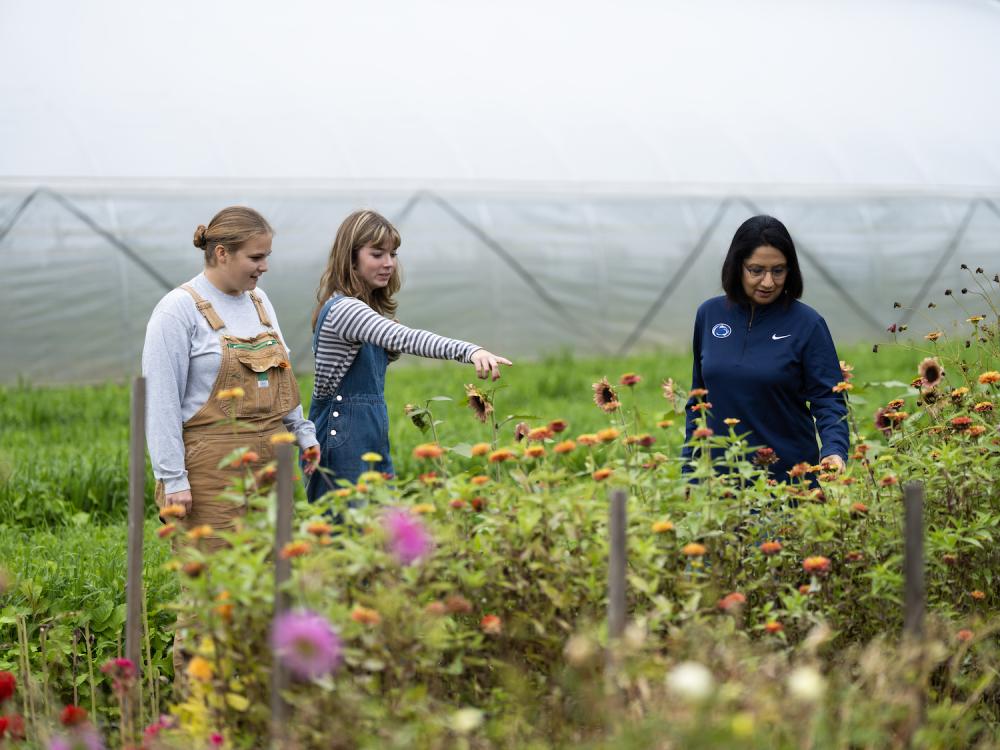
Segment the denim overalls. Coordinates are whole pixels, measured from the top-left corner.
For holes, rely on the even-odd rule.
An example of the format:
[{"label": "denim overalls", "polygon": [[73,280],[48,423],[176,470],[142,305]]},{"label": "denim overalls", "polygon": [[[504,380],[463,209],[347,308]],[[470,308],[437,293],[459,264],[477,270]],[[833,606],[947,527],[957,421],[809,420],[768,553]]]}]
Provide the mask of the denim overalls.
[{"label": "denim overalls", "polygon": [[[342,479],[355,483],[362,472],[368,470],[368,464],[360,459],[365,452],[375,452],[384,459],[373,466],[375,470],[390,474],[394,473],[390,455],[388,414],[384,398],[385,376],[389,357],[383,347],[364,342],[334,395],[314,398],[310,405],[309,418],[315,425],[321,451],[320,468],[308,479],[306,487],[308,499],[312,502],[327,492],[340,488],[336,481]],[[335,295],[324,305],[318,318],[313,341],[314,354],[317,348],[321,326],[333,305],[342,299],[344,295]]]}]

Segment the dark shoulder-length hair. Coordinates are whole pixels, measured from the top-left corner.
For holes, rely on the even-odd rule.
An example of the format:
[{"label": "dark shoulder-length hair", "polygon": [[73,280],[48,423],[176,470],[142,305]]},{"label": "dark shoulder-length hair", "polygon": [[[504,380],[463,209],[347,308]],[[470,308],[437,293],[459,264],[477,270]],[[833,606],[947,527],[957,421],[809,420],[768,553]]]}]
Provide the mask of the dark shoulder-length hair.
[{"label": "dark shoulder-length hair", "polygon": [[737,230],[733,238],[721,272],[722,287],[727,297],[734,302],[746,304],[750,301],[744,291],[742,282],[745,262],[758,247],[767,246],[775,248],[785,256],[787,270],[782,296],[786,304],[793,300],[800,298],[803,292],[803,281],[793,240],[784,224],[776,218],[765,215],[759,215],[746,220]]}]

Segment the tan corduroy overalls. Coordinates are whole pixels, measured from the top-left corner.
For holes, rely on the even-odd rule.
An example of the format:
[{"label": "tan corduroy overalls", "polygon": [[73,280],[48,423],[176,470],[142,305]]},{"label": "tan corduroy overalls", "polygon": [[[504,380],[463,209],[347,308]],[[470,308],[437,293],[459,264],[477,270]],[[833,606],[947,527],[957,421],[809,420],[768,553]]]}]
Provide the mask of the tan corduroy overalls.
[{"label": "tan corduroy overalls", "polygon": [[[262,324],[267,330],[250,339],[238,338],[224,333],[220,335],[221,363],[212,391],[206,402],[183,426],[185,461],[192,498],[191,511],[177,524],[185,529],[208,524],[214,531],[232,531],[246,511],[246,504],[221,497],[234,478],[246,472],[247,466],[218,468],[220,461],[235,450],[246,447],[260,457],[249,465],[250,470],[257,470],[273,458],[274,447],[270,440],[273,435],[287,432],[282,419],[301,402],[299,389],[288,359],[288,352],[271,323],[260,299],[252,290],[249,294]],[[182,289],[192,296],[198,309],[215,332],[226,327],[212,306],[187,284]],[[182,617],[177,623],[173,660],[178,676],[184,665],[181,630],[194,624]],[[227,544],[215,534],[198,541],[202,549],[213,552]],[[243,388],[244,397],[220,401],[219,392],[236,387]],[[166,503],[164,486],[161,480],[156,487],[156,502],[160,508]],[[175,551],[188,542],[183,535],[174,534]]]}]

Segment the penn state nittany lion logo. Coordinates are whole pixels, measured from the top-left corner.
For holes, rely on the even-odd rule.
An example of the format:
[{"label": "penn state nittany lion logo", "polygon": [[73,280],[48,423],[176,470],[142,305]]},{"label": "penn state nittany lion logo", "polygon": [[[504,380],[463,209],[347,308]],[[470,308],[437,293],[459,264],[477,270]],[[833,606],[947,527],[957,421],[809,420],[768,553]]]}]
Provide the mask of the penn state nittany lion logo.
[{"label": "penn state nittany lion logo", "polygon": [[722,323],[715,324],[711,330],[712,335],[717,338],[725,338],[732,334],[732,329],[728,324]]}]

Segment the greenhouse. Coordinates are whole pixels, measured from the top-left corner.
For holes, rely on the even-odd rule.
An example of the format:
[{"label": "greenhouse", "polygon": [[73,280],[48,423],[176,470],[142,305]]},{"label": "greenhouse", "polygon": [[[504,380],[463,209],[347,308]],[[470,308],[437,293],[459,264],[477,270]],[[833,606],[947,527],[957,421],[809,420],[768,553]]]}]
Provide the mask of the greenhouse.
[{"label": "greenhouse", "polygon": [[[538,6],[533,28],[522,29],[517,12],[454,8],[446,24],[420,23],[421,13],[400,3],[385,26],[374,11],[360,11],[350,24],[296,28],[301,42],[281,64],[298,82],[285,87],[263,58],[222,59],[203,77],[203,58],[215,62],[207,31],[223,21],[224,9],[197,6],[205,22],[190,31],[180,7],[157,19],[166,38],[186,37],[186,53],[166,67],[152,59],[167,52],[127,32],[139,19],[115,14],[113,3],[92,12],[69,8],[50,42],[80,57],[71,69],[40,53],[19,30],[38,20],[44,6],[8,5],[0,50],[5,70],[0,130],[8,146],[0,155],[0,311],[6,320],[4,381],[93,382],[136,374],[146,318],[159,296],[198,273],[201,259],[191,246],[192,230],[226,204],[248,204],[260,210],[277,229],[271,268],[261,284],[278,308],[297,369],[311,368],[309,321],[322,268],[339,221],[356,207],[373,207],[397,223],[403,236],[400,319],[411,326],[439,330],[523,358],[555,353],[612,354],[688,345],[696,304],[719,291],[718,270],[735,227],[751,214],[770,213],[785,221],[802,250],[807,302],[825,314],[838,341],[878,339],[893,321],[892,302],[918,307],[963,281],[958,265],[983,266],[1000,251],[1000,99],[990,94],[1000,76],[1000,16],[994,3],[965,0],[957,3],[924,2],[911,14],[902,3],[852,4],[826,15],[779,2],[711,9],[637,4],[623,8],[608,32],[602,12],[569,14],[560,2]],[[374,28],[392,54],[409,61],[406,77],[378,64],[361,75],[329,75],[362,54]],[[719,52],[742,45],[748,25],[765,37],[779,18],[781,31],[771,45],[730,65]],[[244,38],[267,38],[270,15],[246,11]],[[96,50],[80,41],[112,29],[109,45]],[[502,54],[508,33],[522,39],[517,57]],[[293,27],[306,6],[293,3],[282,17]],[[304,51],[328,44],[321,62]]]}]

